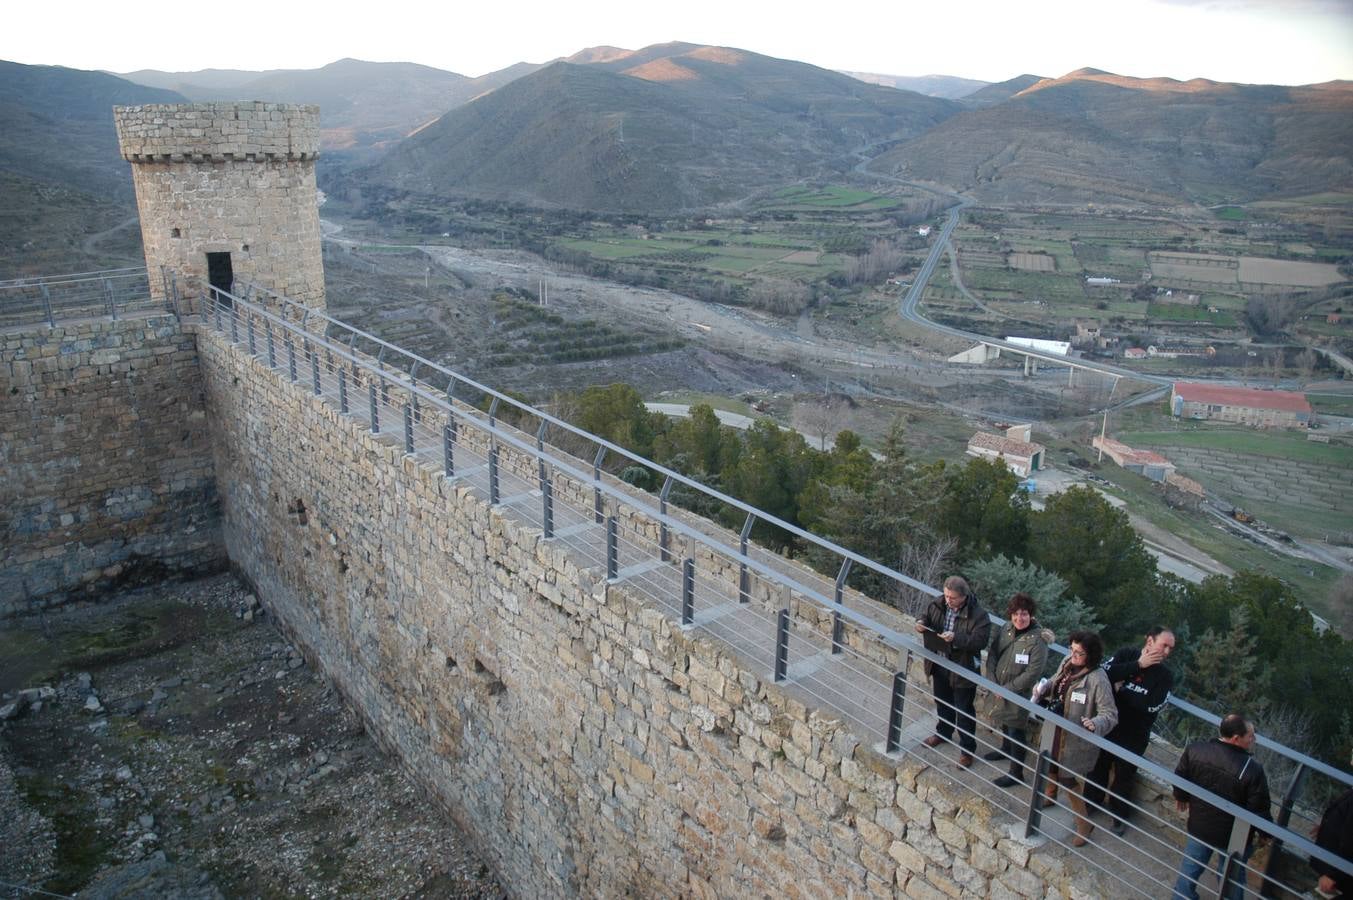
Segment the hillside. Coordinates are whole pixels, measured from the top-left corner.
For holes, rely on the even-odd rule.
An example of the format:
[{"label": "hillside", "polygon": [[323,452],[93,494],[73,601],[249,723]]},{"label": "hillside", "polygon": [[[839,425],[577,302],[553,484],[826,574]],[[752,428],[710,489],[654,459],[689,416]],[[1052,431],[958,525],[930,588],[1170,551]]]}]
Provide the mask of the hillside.
[{"label": "hillside", "polygon": [[[1002,203],[1107,203],[1171,205],[1182,201],[1208,204],[1353,188],[1353,85],[1344,81],[1298,88],[1164,79],[1135,79],[1084,69],[1058,79],[1039,79],[992,106],[965,111],[918,138],[879,157],[869,167],[875,171],[940,182],[972,192],[980,201]],[[969,97],[969,103],[991,98],[990,88]]]},{"label": "hillside", "polygon": [[840,175],[856,165],[852,151],[866,144],[914,137],[956,112],[953,102],[876,86],[812,66],[732,49],[683,44],[665,44],[630,52],[604,48],[588,52],[586,65],[558,61],[453,111],[399,146],[362,176],[380,185],[431,195],[508,198],[525,203],[657,213],[738,200],[757,189],[801,179]]},{"label": "hillside", "polygon": [[108,74],[50,66],[32,66],[0,61],[0,171],[40,184],[68,188],[125,202],[133,200],[130,169],[119,155],[112,113],[113,105],[184,102],[182,96],[169,91],[142,86]]},{"label": "hillside", "polygon": [[178,73],[145,70],[127,75],[146,83],[173,85],[192,101],[263,100],[272,102],[318,104],[321,110],[321,148],[331,157],[324,162],[368,162],[389,145],[394,144],[444,113],[501,83],[501,79],[476,79],[426,66],[408,63],[386,63],[344,59],[313,70],[276,70],[252,73],[224,70]]},{"label": "hillside", "polygon": [[901,76],[882,74],[845,71],[841,73],[868,83],[914,92],[929,96],[957,100],[966,97],[991,85],[987,82],[945,75]]}]

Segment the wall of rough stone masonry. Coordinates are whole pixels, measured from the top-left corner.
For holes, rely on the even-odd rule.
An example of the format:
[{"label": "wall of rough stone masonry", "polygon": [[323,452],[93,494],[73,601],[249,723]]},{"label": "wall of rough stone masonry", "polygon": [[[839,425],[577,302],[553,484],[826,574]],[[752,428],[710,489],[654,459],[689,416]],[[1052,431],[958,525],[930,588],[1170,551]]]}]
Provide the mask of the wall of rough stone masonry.
[{"label": "wall of rough stone masonry", "polygon": [[93,320],[0,331],[0,616],[55,603],[137,578],[219,568],[225,561],[195,341],[171,315],[158,315],[118,320]]},{"label": "wall of rough stone masonry", "polygon": [[250,102],[116,107],[114,113],[122,156],[131,163],[153,298],[163,301],[165,286],[158,274],[163,265],[185,276],[180,290],[194,292],[207,284],[207,252],[230,252],[234,276],[257,282],[309,307],[324,308],[324,287],[315,167],[319,144],[319,114],[317,106]]},{"label": "wall of rough stone masonry", "polygon": [[[984,800],[959,789],[946,775],[911,757],[886,758],[789,688],[775,686],[714,640],[683,632],[640,593],[578,563],[569,549],[403,452],[400,430],[378,436],[265,364],[231,348],[225,336],[199,327],[199,341],[229,552],[280,622],[363,714],[371,730],[398,754],[474,836],[512,893],[527,897],[591,896],[996,897],[1073,896],[1072,873],[1057,856],[1036,854],[1006,836]],[[1076,896],[1108,894],[1077,872]]]}]

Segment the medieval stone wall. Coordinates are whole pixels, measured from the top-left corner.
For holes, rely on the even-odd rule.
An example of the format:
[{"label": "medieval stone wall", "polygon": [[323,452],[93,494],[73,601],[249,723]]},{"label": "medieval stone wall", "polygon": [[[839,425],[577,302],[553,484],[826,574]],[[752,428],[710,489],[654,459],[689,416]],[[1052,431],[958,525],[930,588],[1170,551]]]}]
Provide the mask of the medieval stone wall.
[{"label": "medieval stone wall", "polygon": [[143,577],[210,571],[225,564],[195,341],[171,315],[112,320],[93,320],[0,331],[0,558],[0,615],[47,605]]},{"label": "medieval stone wall", "polygon": [[194,293],[208,284],[207,253],[229,253],[235,279],[249,279],[310,307],[323,308],[324,296],[315,166],[319,143],[319,107],[256,102],[117,107],[114,111],[121,152],[131,164],[152,294],[156,300],[164,300],[164,285],[158,274],[163,265],[186,279],[179,289]]},{"label": "medieval stone wall", "polygon": [[400,433],[376,435],[276,369],[231,348],[226,334],[198,329],[229,553],[287,629],[360,710],[370,726],[456,815],[514,893],[524,896],[948,896],[1039,897],[1095,894],[1083,868],[1072,874],[1059,855],[1035,853],[1011,838],[991,806],[914,757],[889,757],[862,743],[841,721],[708,637],[684,632],[643,594],[581,563],[568,548],[403,451]]}]

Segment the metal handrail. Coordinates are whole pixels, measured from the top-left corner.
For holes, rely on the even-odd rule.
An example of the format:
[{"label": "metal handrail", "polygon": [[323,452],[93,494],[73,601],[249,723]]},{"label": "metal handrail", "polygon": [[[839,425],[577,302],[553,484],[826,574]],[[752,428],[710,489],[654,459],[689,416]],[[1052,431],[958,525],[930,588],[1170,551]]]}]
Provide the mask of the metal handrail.
[{"label": "metal handrail", "polygon": [[[1053,713],[970,670],[928,650],[915,636],[886,626],[780,571],[743,554],[740,549],[690,526],[666,512],[663,504],[654,505],[616,484],[598,483],[580,461],[572,462],[546,450],[542,442],[518,434],[481,411],[467,409],[453,412],[462,419],[471,419],[477,427],[498,441],[584,484],[592,484],[641,515],[730,558],[742,562],[757,573],[869,631],[908,658],[918,658],[955,673],[1025,710],[1034,720],[1067,729],[1094,746],[1137,765],[1140,771],[1212,805],[1304,854],[1353,872],[1353,865],[1329,853],[1283,823],[1276,824],[1175,775],[1173,771],[1125,749],[1101,736],[1080,728],[1079,724]],[[316,344],[355,367],[369,371],[379,379],[388,380],[383,364],[386,349],[401,353],[476,389],[482,389],[476,382],[401,350],[387,341],[371,338],[383,351],[375,362],[347,346],[305,330],[304,323],[313,316],[339,325],[350,333],[371,337],[315,310],[304,310],[300,324],[240,298],[232,297],[232,315],[244,310]],[[418,379],[401,372],[399,387],[433,406],[452,413],[453,407],[445,393],[423,386]],[[1297,761],[1345,784],[1353,784],[1353,777],[1274,742],[1264,742]],[[560,422],[493,390],[486,390],[490,394],[544,420]],[[570,432],[589,438],[601,446],[615,446],[563,422]],[[627,458],[648,464],[643,458],[619,448]],[[835,548],[830,542],[816,539],[820,547]],[[300,313],[300,306],[291,302],[290,308]],[[695,488],[717,495],[694,482]],[[738,504],[755,515],[756,509]],[[1187,708],[1198,709],[1182,700]]]},{"label": "metal handrail", "polygon": [[322,320],[344,331],[404,356],[420,367],[424,366],[516,408],[526,414],[551,424],[654,471],[665,477],[681,483],[767,523],[773,525],[843,558],[849,559],[908,587],[933,597],[940,596],[940,591],[876,561],[843,547],[684,475],[538,409],[376,336],[334,318],[325,313],[305,306],[262,286],[250,284],[255,291],[266,293],[287,307]]},{"label": "metal handrail", "polygon": [[[304,306],[262,286],[250,285],[256,291],[266,294],[296,312],[321,319],[351,335],[370,341],[383,348],[405,356],[417,366],[425,366],[503,402],[508,403],[527,414],[566,430],[595,444],[742,511],[758,520],[772,524],[853,563],[863,565],[882,575],[931,597],[939,597],[940,591],[868,558],[773,516],[637,454],[406,350],[319,311]],[[1352,788],[1353,776],[1312,757],[1261,735],[1257,739],[1259,745]],[[1220,717],[1172,694],[1167,701],[1171,706],[1215,726],[1221,722]],[[1068,648],[1053,642],[1049,647],[1065,655]],[[1005,620],[994,614],[989,614],[993,624],[1004,625]]]}]

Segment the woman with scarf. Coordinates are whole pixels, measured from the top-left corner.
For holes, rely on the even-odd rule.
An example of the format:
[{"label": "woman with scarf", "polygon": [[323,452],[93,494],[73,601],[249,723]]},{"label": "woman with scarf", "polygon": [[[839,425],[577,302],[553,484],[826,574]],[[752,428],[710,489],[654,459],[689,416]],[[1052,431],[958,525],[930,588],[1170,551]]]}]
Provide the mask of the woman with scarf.
[{"label": "woman with scarf", "polygon": [[[1112,685],[1100,665],[1103,655],[1103,644],[1098,634],[1088,631],[1074,631],[1069,638],[1070,651],[1052,678],[1035,689],[1034,699],[1087,730],[1103,736],[1116,727],[1118,716]],[[1098,757],[1098,748],[1076,735],[1076,730],[1058,727],[1053,743],[1053,760],[1058,764],[1049,771],[1050,778],[1043,806],[1050,806],[1056,799],[1059,778],[1067,788],[1071,807],[1076,817],[1076,833],[1071,845],[1078,847],[1085,845],[1094,829],[1080,783],[1092,769]]]}]

